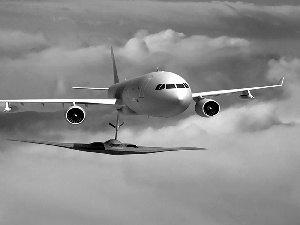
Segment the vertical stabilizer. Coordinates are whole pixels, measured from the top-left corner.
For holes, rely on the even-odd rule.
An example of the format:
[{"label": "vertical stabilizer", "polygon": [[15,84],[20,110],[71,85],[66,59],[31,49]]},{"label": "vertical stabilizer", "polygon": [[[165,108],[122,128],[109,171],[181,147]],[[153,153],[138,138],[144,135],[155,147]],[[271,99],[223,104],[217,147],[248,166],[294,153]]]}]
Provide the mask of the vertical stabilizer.
[{"label": "vertical stabilizer", "polygon": [[111,56],[113,64],[114,79],[114,84],[119,83],[119,78],[118,77],[116,65],[115,61],[114,54],[112,46],[111,47]]}]

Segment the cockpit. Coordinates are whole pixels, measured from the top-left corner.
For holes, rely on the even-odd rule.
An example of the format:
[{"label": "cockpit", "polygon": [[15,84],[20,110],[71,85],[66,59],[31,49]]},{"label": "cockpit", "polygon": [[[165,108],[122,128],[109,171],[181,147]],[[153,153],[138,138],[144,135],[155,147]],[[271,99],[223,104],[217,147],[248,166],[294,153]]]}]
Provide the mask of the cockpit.
[{"label": "cockpit", "polygon": [[189,85],[187,83],[183,83],[181,84],[158,84],[155,89],[156,90],[168,89],[183,88],[189,88]]}]

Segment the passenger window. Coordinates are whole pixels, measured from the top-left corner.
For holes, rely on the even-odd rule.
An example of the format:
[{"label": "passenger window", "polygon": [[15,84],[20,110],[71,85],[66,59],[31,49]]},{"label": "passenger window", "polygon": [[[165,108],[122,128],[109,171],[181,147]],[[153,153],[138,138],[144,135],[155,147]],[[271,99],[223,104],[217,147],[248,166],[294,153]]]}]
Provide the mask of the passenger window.
[{"label": "passenger window", "polygon": [[176,88],[175,84],[166,84],[166,89],[171,89]]},{"label": "passenger window", "polygon": [[185,88],[184,84],[176,84],[177,88]]},{"label": "passenger window", "polygon": [[158,84],[155,89],[156,90],[160,90],[160,88],[162,85],[163,84]]}]

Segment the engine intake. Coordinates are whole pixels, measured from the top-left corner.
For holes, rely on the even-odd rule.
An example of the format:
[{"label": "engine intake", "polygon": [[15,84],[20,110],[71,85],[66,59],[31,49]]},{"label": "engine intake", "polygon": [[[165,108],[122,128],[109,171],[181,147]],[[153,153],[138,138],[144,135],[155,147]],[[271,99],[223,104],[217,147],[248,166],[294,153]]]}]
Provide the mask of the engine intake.
[{"label": "engine intake", "polygon": [[195,110],[197,114],[203,117],[210,117],[214,116],[218,114],[220,110],[220,105],[215,101],[211,99],[201,99],[201,100],[197,102],[195,106]]},{"label": "engine intake", "polygon": [[79,106],[72,106],[67,110],[66,115],[66,120],[70,123],[75,125],[79,124],[83,122],[85,118],[85,113],[84,109]]}]

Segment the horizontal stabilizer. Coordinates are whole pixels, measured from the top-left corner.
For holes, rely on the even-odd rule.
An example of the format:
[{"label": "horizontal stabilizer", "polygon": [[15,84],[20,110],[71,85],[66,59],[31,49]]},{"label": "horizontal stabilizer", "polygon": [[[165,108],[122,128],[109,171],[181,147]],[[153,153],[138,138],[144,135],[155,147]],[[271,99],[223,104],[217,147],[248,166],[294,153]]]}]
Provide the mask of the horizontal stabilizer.
[{"label": "horizontal stabilizer", "polygon": [[74,89],[82,89],[95,90],[107,90],[110,88],[102,88],[88,87],[71,87]]}]

